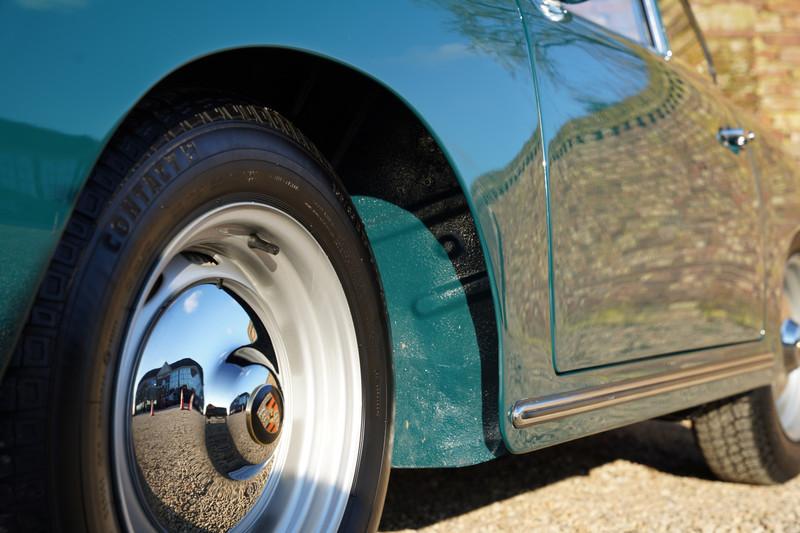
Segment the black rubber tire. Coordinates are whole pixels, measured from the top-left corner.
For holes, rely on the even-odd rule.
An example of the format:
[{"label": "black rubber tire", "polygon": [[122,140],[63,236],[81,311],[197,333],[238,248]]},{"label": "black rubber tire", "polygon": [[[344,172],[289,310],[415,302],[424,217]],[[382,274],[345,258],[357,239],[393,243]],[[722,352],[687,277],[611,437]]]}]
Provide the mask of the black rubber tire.
[{"label": "black rubber tire", "polygon": [[800,474],[800,443],[790,440],[783,431],[778,416],[771,387],[764,387],[741,395],[710,404],[693,417],[693,427],[697,442],[712,472],[722,480],[745,483],[767,485],[782,483]]},{"label": "black rubber tire", "polygon": [[[264,107],[222,98],[174,94],[148,98],[135,108],[103,153],[78,201],[47,272],[2,387],[0,498],[2,526],[10,530],[119,531],[116,499],[131,496],[115,493],[109,456],[111,401],[118,354],[131,308],[158,253],[185,222],[201,212],[233,200],[256,200],[280,207],[302,223],[320,243],[338,273],[349,302],[358,340],[362,367],[364,419],[359,465],[341,528],[348,531],[375,530],[380,519],[390,468],[393,395],[388,324],[381,288],[365,232],[350,201],[325,159],[286,119]],[[266,178],[252,180],[242,162],[255,160],[275,171]],[[210,160],[219,171],[206,170]]]}]

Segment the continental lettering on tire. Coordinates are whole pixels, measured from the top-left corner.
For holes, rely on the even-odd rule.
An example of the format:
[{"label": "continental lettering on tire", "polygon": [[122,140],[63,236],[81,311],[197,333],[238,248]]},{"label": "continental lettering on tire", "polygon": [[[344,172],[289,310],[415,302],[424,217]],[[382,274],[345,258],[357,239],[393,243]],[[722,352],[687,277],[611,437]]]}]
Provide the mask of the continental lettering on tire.
[{"label": "continental lettering on tire", "polygon": [[[106,232],[104,241],[112,250],[116,251],[120,248],[143,211],[152,203],[162,189],[181,171],[185,168],[197,152],[194,143],[186,143],[174,151],[166,155],[143,175],[141,182],[137,183],[121,201],[118,209],[112,219]],[[179,150],[183,157],[178,157]],[[147,184],[146,188],[141,184]]]}]

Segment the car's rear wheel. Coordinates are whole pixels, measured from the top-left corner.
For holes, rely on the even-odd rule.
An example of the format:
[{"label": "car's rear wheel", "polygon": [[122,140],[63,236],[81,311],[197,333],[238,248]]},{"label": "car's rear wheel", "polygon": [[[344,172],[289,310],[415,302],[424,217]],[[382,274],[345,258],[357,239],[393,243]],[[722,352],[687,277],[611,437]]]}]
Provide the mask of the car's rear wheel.
[{"label": "car's rear wheel", "polygon": [[772,386],[765,387],[706,406],[693,420],[694,431],[699,445],[712,471],[721,479],[754,484],[773,484],[787,481],[800,473],[800,355],[800,274],[800,255],[793,255],[788,260],[785,268],[780,332],[783,349],[782,365]]},{"label": "car's rear wheel", "polygon": [[[111,141],[73,215],[84,231],[66,233],[64,243],[78,255],[66,273],[57,253],[50,270],[65,276],[67,288],[50,331],[52,364],[46,390],[47,408],[40,412],[45,466],[39,476],[47,476],[42,525],[95,530],[323,530],[376,528],[388,479],[392,396],[388,331],[380,288],[366,238],[350,202],[323,159],[289,122],[266,108],[215,99],[183,101],[165,99],[145,102],[134,112],[126,129]],[[19,369],[12,369],[4,387],[14,386]],[[29,414],[19,405],[10,418],[20,420]],[[32,339],[30,323],[20,349]]]}]

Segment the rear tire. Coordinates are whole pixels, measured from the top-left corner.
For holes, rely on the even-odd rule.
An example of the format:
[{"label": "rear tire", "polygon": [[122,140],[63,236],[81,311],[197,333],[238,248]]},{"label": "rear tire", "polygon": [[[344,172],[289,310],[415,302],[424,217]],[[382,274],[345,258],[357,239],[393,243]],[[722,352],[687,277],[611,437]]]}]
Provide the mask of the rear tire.
[{"label": "rear tire", "polygon": [[782,429],[773,398],[772,387],[764,387],[745,394],[708,405],[701,413],[693,417],[693,427],[697,442],[712,472],[722,480],[735,482],[766,485],[782,483],[791,479],[800,473],[800,444],[789,439]]},{"label": "rear tire", "polygon": [[[328,258],[345,295],[357,341],[360,376],[361,433],[353,479],[342,487],[347,494],[339,525],[346,530],[375,530],[380,519],[390,468],[392,413],[391,353],[385,307],[366,235],[353,207],[326,161],[289,121],[267,108],[216,97],[202,98],[173,95],[147,99],[134,110],[104,152],[79,199],[44,280],[2,386],[0,406],[5,413],[0,420],[1,525],[13,531],[64,530],[112,531],[130,528],[133,524],[124,510],[134,499],[145,508],[148,503],[121,482],[112,426],[119,409],[113,410],[123,348],[133,315],[162,251],[187,224],[208,212],[244,202],[255,203],[288,215],[310,234]],[[206,527],[178,517],[186,528]],[[131,415],[127,406],[121,416]]]},{"label": "rear tire", "polygon": [[784,272],[780,330],[782,350],[781,367],[772,385],[708,405],[694,418],[693,425],[697,441],[712,471],[722,480],[765,485],[786,482],[800,473],[800,367],[800,262],[800,255],[795,254],[788,259]]}]

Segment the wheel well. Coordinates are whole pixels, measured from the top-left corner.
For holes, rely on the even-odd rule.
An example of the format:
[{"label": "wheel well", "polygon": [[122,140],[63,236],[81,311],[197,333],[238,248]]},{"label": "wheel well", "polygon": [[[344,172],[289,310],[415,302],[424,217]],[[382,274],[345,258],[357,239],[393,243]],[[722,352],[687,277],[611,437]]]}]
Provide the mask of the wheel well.
[{"label": "wheel well", "polygon": [[305,53],[286,49],[251,48],[224,52],[206,57],[182,67],[158,84],[153,90],[211,90],[246,97],[274,109],[293,122],[317,147],[332,165],[351,195],[367,195],[381,198],[412,212],[430,228],[446,249],[469,293],[479,292],[490,298],[488,282],[474,283],[486,278],[486,268],[472,217],[461,187],[443,152],[425,126],[403,102],[386,88],[363,74],[334,62]]},{"label": "wheel well", "polygon": [[486,265],[474,221],[463,191],[441,148],[423,123],[401,99],[384,86],[363,74],[333,61],[299,51],[275,48],[246,48],[218,53],[187,64],[164,79],[153,90],[212,91],[241,96],[276,110],[295,124],[317,147],[332,165],[350,195],[370,196],[389,202],[411,213],[425,225],[445,250],[464,289],[478,344],[481,372],[483,435],[487,449],[500,454],[503,448],[498,423],[498,345],[497,328]]}]

